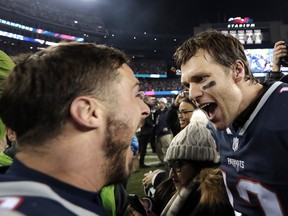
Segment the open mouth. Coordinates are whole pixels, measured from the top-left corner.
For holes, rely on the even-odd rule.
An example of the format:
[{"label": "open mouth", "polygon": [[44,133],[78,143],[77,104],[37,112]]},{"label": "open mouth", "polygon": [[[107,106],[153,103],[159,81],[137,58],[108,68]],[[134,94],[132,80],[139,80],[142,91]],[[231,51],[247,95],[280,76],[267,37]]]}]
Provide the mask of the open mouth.
[{"label": "open mouth", "polygon": [[213,119],[214,115],[215,117],[217,107],[218,107],[216,103],[206,103],[200,106],[200,108],[206,113],[209,120]]}]

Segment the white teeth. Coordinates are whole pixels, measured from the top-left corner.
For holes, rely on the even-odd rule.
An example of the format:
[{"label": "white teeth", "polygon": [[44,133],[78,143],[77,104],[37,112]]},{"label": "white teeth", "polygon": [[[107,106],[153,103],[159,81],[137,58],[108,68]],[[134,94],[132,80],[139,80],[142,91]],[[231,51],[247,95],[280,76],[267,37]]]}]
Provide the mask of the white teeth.
[{"label": "white teeth", "polygon": [[205,103],[207,104],[204,104],[200,106],[198,106],[202,109],[211,104],[209,103]]}]

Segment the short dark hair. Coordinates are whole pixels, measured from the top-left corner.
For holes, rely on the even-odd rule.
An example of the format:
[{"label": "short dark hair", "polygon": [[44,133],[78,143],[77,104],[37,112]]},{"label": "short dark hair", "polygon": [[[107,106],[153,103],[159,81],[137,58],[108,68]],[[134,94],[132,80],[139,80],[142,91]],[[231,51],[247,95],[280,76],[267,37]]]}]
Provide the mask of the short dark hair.
[{"label": "short dark hair", "polygon": [[106,101],[112,98],[111,89],[114,83],[121,79],[117,69],[129,61],[126,55],[120,50],[103,45],[98,45],[91,43],[69,42],[64,42],[57,46],[49,47],[34,54],[28,56],[19,61],[9,78],[4,83],[4,92],[0,99],[0,115],[4,123],[9,127],[16,132],[18,141],[34,143],[44,141],[50,138],[53,138],[60,133],[62,126],[70,116],[69,110],[72,102],[77,96],[88,95],[103,101]]},{"label": "short dark hair", "polygon": [[194,108],[195,109],[197,109],[198,108],[196,104],[194,103],[195,102],[187,98],[185,98],[179,103],[185,102],[192,105]]},{"label": "short dark hair", "polygon": [[232,68],[235,64],[236,60],[241,60],[245,67],[245,80],[251,80],[252,83],[258,81],[253,75],[250,69],[248,60],[245,54],[244,47],[238,39],[233,36],[228,34],[224,34],[216,30],[207,30],[202,32],[201,32],[190,38],[178,47],[176,51],[173,56],[175,60],[178,67],[182,65],[187,63],[189,59],[195,55],[199,49],[203,49],[209,53],[215,61],[217,63],[227,68]]}]

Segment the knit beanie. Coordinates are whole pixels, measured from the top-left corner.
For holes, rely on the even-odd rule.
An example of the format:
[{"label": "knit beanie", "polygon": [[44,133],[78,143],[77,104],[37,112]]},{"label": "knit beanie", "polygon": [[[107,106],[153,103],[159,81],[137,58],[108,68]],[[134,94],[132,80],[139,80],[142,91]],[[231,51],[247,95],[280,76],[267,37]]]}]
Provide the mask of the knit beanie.
[{"label": "knit beanie", "polygon": [[189,125],[188,125],[174,137],[167,151],[166,156],[166,161],[173,160],[178,160],[185,159],[183,160],[202,161],[212,161],[216,163],[219,162],[219,157],[217,153],[215,141],[212,136],[210,130],[203,124],[196,121],[190,121]]}]

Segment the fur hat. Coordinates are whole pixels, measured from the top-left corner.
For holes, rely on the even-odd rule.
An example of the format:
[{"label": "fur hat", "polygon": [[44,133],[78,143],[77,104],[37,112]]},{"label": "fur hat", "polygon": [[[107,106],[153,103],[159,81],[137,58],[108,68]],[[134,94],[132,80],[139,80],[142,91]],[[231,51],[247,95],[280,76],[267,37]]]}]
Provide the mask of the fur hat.
[{"label": "fur hat", "polygon": [[161,102],[165,104],[167,104],[167,99],[163,97],[159,99],[158,102],[160,103]]},{"label": "fur hat", "polygon": [[203,124],[196,121],[190,121],[189,125],[188,125],[174,137],[168,149],[167,148],[166,159],[167,161],[180,159],[198,161],[212,161],[216,163],[219,162],[219,157],[217,153],[215,141],[212,136],[210,130]]}]

